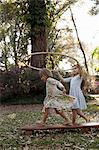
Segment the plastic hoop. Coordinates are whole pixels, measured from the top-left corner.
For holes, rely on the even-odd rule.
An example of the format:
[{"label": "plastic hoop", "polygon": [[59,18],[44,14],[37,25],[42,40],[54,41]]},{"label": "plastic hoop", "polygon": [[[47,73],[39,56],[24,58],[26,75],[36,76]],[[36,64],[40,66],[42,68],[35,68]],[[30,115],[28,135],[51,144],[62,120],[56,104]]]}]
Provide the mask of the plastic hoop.
[{"label": "plastic hoop", "polygon": [[[73,60],[78,64],[80,63],[74,58],[65,54],[58,53],[54,52],[34,52],[36,53],[32,53],[30,54],[25,56],[21,62],[22,62],[28,67],[32,69],[40,71],[42,68],[35,67],[30,65],[26,64],[27,63],[23,61],[28,58],[28,60],[31,56],[40,55],[44,54],[44,55],[48,54],[52,55],[56,55],[63,56],[69,58]],[[67,69],[70,70],[72,69]]]}]

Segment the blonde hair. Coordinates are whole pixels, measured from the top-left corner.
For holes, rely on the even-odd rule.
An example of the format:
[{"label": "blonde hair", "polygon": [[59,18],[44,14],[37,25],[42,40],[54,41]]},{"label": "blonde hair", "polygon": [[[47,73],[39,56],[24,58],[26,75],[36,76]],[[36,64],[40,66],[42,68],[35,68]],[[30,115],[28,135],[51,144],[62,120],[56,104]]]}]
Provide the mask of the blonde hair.
[{"label": "blonde hair", "polygon": [[90,76],[85,69],[81,67],[79,63],[77,63],[77,64],[72,67],[74,67],[79,69],[79,74],[82,79],[81,88],[85,94],[87,92],[90,85]]},{"label": "blonde hair", "polygon": [[47,77],[47,78],[52,77],[53,77],[53,75],[51,71],[45,68],[43,68],[43,69],[39,71],[39,74],[41,78],[43,75]]},{"label": "blonde hair", "polygon": [[85,72],[82,68],[78,62],[77,64],[72,67],[74,68],[78,68],[79,69],[79,73],[80,77],[83,77]]}]

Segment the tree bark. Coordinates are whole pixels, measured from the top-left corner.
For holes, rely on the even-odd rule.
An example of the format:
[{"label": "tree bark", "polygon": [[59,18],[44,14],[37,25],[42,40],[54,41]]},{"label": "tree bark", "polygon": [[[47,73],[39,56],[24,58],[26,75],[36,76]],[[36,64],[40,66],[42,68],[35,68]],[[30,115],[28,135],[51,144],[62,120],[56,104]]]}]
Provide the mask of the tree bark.
[{"label": "tree bark", "polygon": [[7,49],[5,37],[4,35],[4,62],[6,71],[8,71],[8,66],[7,64],[8,60],[7,53]]},{"label": "tree bark", "polygon": [[[46,25],[45,21],[46,9],[46,5],[44,0],[30,0],[29,9],[30,14],[31,18],[31,43],[32,47],[31,51],[32,53],[39,52],[45,52],[47,51],[47,47],[46,32]],[[36,56],[32,56],[31,59],[31,65],[37,67],[41,68],[45,67],[45,57],[44,55],[40,56],[42,55],[34,55]]]},{"label": "tree bark", "polygon": [[16,68],[18,65],[18,59],[16,47],[16,40],[17,34],[16,36],[17,31],[16,27],[17,29],[16,25],[16,21],[15,23],[15,28],[14,31],[15,29],[14,33],[13,42],[13,46],[14,58]]}]

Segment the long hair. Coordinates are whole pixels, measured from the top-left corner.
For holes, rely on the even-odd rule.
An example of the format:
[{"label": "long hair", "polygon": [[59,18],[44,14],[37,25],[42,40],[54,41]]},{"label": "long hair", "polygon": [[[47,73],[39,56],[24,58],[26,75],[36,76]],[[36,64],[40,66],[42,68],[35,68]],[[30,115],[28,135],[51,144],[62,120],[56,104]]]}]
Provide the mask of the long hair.
[{"label": "long hair", "polygon": [[43,68],[43,69],[39,71],[39,74],[41,78],[43,75],[47,77],[47,78],[52,77],[53,77],[53,75],[51,71],[45,68]]},{"label": "long hair", "polygon": [[79,74],[82,79],[81,88],[85,94],[87,92],[90,85],[89,82],[90,84],[90,78],[89,74],[85,71],[86,70],[79,65],[81,64],[77,64],[72,67],[77,67],[79,70]]},{"label": "long hair", "polygon": [[73,65],[73,68],[78,68],[80,77],[84,76],[83,75],[83,70],[81,66],[79,66],[81,65],[77,63],[76,65]]}]

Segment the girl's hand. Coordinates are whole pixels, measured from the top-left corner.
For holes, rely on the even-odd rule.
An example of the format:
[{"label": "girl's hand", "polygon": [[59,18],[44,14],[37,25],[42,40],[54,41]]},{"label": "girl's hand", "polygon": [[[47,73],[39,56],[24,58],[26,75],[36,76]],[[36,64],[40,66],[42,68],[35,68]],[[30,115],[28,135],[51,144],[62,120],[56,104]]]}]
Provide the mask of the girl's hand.
[{"label": "girl's hand", "polygon": [[66,92],[66,89],[63,89],[63,93],[65,96]]},{"label": "girl's hand", "polygon": [[42,113],[45,113],[45,107],[43,105]]},{"label": "girl's hand", "polygon": [[58,70],[54,70],[54,74],[58,76],[60,80],[63,80],[63,78],[61,74],[60,74]]}]

